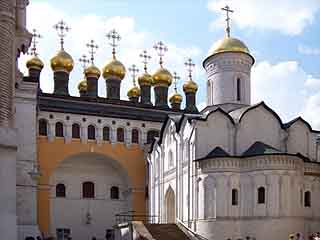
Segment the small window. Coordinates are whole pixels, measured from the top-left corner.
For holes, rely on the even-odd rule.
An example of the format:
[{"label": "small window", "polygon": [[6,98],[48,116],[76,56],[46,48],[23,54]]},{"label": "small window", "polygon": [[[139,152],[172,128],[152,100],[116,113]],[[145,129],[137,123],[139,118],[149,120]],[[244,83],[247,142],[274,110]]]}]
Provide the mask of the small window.
[{"label": "small window", "polygon": [[159,137],[159,131],[155,130],[150,130],[149,132],[148,130],[147,137],[147,144],[151,144],[153,141],[155,137]]},{"label": "small window", "polygon": [[138,144],[139,142],[139,131],[137,129],[133,129],[132,132],[132,143],[134,143]]},{"label": "small window", "polygon": [[79,124],[76,124],[76,123],[72,125],[72,138],[79,139],[80,137],[80,128]]},{"label": "small window", "polygon": [[112,186],[110,190],[110,198],[113,199],[119,199],[119,188],[115,186]]},{"label": "small window", "polygon": [[232,205],[234,206],[238,205],[238,198],[239,198],[238,194],[238,190],[236,189],[232,189]]},{"label": "small window", "polygon": [[109,127],[104,127],[103,130],[103,140],[106,141],[110,141],[110,131]]},{"label": "small window", "polygon": [[236,97],[237,101],[239,101],[241,100],[241,84],[240,86],[241,82],[240,78],[237,78],[237,84],[236,82],[237,88],[237,99]]},{"label": "small window", "polygon": [[64,137],[64,135],[63,124],[61,122],[57,122],[55,125],[55,136],[58,137]]},{"label": "small window", "polygon": [[263,187],[259,187],[258,190],[258,204],[265,204],[265,188]]},{"label": "small window", "polygon": [[120,142],[124,142],[124,129],[122,128],[118,128],[117,131],[117,141]]},{"label": "small window", "polygon": [[307,207],[311,207],[311,192],[310,191],[306,191],[304,194],[304,206]]},{"label": "small window", "polygon": [[62,197],[62,198],[66,197],[66,189],[65,185],[60,183],[61,184],[57,184],[56,187],[56,197]]},{"label": "small window", "polygon": [[71,233],[70,229],[69,229],[60,228],[56,229],[56,234],[57,240],[67,240],[71,239]]},{"label": "small window", "polygon": [[83,192],[82,195],[83,193],[83,198],[94,198],[95,193],[94,188],[94,183],[90,182],[84,182],[82,188]]},{"label": "small window", "polygon": [[88,128],[88,139],[91,140],[95,140],[95,127],[93,125],[89,125]]},{"label": "small window", "polygon": [[39,127],[38,125],[39,129],[39,135],[42,136],[47,136],[47,120],[43,119],[40,119],[39,122]]}]

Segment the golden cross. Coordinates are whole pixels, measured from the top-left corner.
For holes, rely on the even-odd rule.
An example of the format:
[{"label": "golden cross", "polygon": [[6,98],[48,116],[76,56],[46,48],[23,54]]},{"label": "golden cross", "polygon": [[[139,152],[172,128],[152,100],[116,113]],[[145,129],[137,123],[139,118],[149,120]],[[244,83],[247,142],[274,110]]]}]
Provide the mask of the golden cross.
[{"label": "golden cross", "polygon": [[233,13],[234,11],[230,9],[231,8],[227,5],[223,8],[220,9],[226,12],[226,21],[227,25],[226,29],[227,37],[230,37],[230,20],[231,20],[229,16],[229,13]]},{"label": "golden cross", "polygon": [[83,63],[82,64],[83,69],[85,69],[90,62],[90,61],[84,53],[79,59],[79,62]]},{"label": "golden cross", "polygon": [[139,55],[142,59],[142,63],[144,64],[144,68],[145,72],[147,72],[147,68],[148,60],[152,59],[151,58],[151,56],[147,54],[147,51],[146,50],[142,50],[144,51]]},{"label": "golden cross", "polygon": [[195,66],[195,64],[193,63],[191,58],[190,58],[184,63],[186,67],[189,74],[188,75],[190,79],[191,81],[192,79],[192,73],[193,69]]},{"label": "golden cross", "polygon": [[58,23],[53,26],[55,30],[56,30],[59,37],[60,37],[60,40],[61,50],[65,49],[63,48],[64,42],[64,37],[67,35],[65,34],[71,30],[70,26],[69,28],[66,23],[62,20],[58,22]]},{"label": "golden cross", "polygon": [[113,50],[112,51],[113,57],[115,57],[115,48],[118,46],[117,41],[118,43],[121,39],[121,37],[115,29],[111,30],[106,36],[110,41],[109,43],[111,47],[112,45]]},{"label": "golden cross", "polygon": [[133,85],[136,86],[136,82],[135,78],[137,74],[139,71],[139,70],[135,64],[133,64],[128,70],[133,74],[131,75],[133,79]]},{"label": "golden cross", "polygon": [[98,48],[98,45],[94,43],[96,42],[94,40],[90,40],[90,43],[87,43],[86,45],[89,49],[89,53],[91,56],[91,58],[90,59],[92,64],[94,64],[94,55],[96,52]]},{"label": "golden cross", "polygon": [[38,34],[36,29],[33,29],[32,38],[32,42],[31,55],[37,56],[39,54],[36,52],[37,48],[37,46],[36,48],[38,41],[36,40],[42,38],[43,37],[39,34]]},{"label": "golden cross", "polygon": [[169,51],[168,50],[167,45],[166,47],[162,41],[160,41],[156,43],[153,48],[155,49],[157,53],[160,58],[160,61],[159,62],[161,67],[162,67],[163,61],[162,57],[164,56],[165,52]]},{"label": "golden cross", "polygon": [[174,89],[177,94],[177,81],[181,79],[180,78],[177,74],[176,72],[173,73],[174,85]]}]

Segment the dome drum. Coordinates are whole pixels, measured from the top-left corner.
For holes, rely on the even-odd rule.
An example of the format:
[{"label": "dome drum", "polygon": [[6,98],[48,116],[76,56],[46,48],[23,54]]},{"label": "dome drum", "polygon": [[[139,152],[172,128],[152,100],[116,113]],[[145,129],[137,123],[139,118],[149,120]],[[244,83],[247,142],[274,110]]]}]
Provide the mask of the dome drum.
[{"label": "dome drum", "polygon": [[69,78],[69,73],[64,71],[57,71],[55,72],[54,73],[54,94],[59,95],[64,95],[68,96],[69,94],[68,88]]}]

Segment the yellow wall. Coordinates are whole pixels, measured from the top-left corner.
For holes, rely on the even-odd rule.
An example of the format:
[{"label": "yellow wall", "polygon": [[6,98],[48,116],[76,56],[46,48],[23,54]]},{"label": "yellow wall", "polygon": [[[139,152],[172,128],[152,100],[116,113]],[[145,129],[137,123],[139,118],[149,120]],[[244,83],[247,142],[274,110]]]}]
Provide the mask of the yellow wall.
[{"label": "yellow wall", "polygon": [[54,171],[61,161],[71,156],[87,152],[92,152],[102,154],[119,162],[125,171],[126,169],[133,191],[133,210],[139,213],[145,213],[146,209],[145,198],[145,185],[146,169],[145,165],[144,154],[139,145],[133,144],[128,148],[122,143],[118,143],[112,146],[109,142],[104,142],[100,145],[97,145],[94,141],[89,141],[86,143],[81,143],[79,139],[74,139],[69,143],[64,143],[64,138],[57,138],[52,142],[48,142],[47,137],[38,137],[37,141],[38,155],[38,161],[40,166],[41,176],[39,180],[38,197],[38,223],[42,232],[46,234],[50,233],[50,182],[50,178]]}]

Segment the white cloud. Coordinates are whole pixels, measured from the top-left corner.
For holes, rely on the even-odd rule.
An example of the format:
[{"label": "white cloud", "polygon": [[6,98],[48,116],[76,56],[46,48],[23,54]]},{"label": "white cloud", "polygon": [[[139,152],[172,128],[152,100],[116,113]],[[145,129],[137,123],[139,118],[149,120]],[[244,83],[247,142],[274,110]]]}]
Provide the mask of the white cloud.
[{"label": "white cloud", "polygon": [[[27,21],[29,30],[35,28],[45,36],[40,40],[39,49],[40,58],[44,61],[45,65],[41,75],[41,87],[44,92],[53,92],[53,74],[50,65],[50,60],[59,48],[59,40],[52,26],[60,20],[64,19],[72,29],[65,39],[65,49],[73,58],[75,62],[75,67],[70,75],[69,88],[70,95],[78,95],[77,85],[83,77],[81,66],[78,61],[79,57],[83,54],[88,54],[85,45],[89,40],[94,39],[99,46],[95,62],[100,69],[111,59],[111,49],[105,36],[107,32],[114,28],[119,32],[122,38],[119,49],[117,51],[117,57],[128,69],[130,65],[135,64],[143,71],[143,67],[139,58],[141,51],[146,48],[152,56],[152,59],[149,68],[151,74],[158,66],[158,59],[152,47],[157,40],[154,33],[138,31],[134,19],[130,17],[123,17],[117,16],[109,18],[92,14],[83,16],[72,16],[68,14],[61,9],[57,9],[48,3],[38,2],[32,2],[28,8],[28,17]],[[177,71],[181,77],[179,86],[183,85],[185,69],[183,64],[186,58],[191,57],[198,57],[201,53],[200,49],[194,46],[179,47],[174,44],[164,40],[168,44],[169,51],[165,58],[165,65],[171,72]],[[122,82],[121,87],[121,99],[127,99],[126,92],[132,85],[132,81],[128,70],[125,78]],[[105,96],[105,82],[102,76],[99,80],[99,96]],[[19,61],[19,68],[26,74],[25,62],[31,56],[22,56]],[[199,68],[197,68],[194,76],[199,76]],[[48,15],[53,16],[49,18]]]},{"label": "white cloud", "polygon": [[320,90],[320,79],[318,78],[313,77],[312,75],[308,75],[307,78],[306,83],[305,81],[305,86],[311,89],[312,90]]},{"label": "white cloud", "polygon": [[315,15],[320,8],[320,4],[319,0],[307,0],[309,1],[301,0],[270,0],[266,1],[248,0],[235,1],[227,0],[210,0],[208,3],[208,9],[214,12],[219,12],[220,17],[210,25],[213,27],[222,26],[225,19],[225,15],[221,13],[221,8],[227,4],[236,11],[232,16],[233,22],[241,28],[246,28],[264,30],[275,30],[290,35],[297,35],[302,33],[304,29],[314,21]]},{"label": "white cloud", "polygon": [[305,55],[320,55],[320,48],[314,48],[309,46],[303,45],[299,45],[298,48],[298,52]]},{"label": "white cloud", "polygon": [[320,129],[320,92],[307,98],[305,105],[301,113],[301,114],[313,127],[314,128],[318,130]]}]

